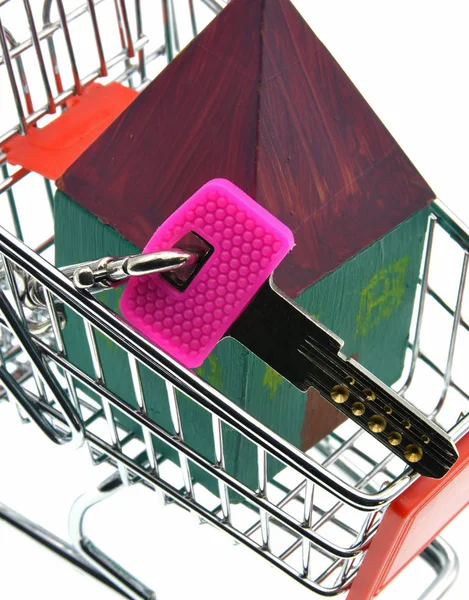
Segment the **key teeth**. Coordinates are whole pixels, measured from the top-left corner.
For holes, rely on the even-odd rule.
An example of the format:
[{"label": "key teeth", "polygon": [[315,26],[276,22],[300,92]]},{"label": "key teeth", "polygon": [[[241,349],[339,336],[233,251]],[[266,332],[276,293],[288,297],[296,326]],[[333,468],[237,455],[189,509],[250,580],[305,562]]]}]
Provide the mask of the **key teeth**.
[{"label": "key teeth", "polygon": [[[365,373],[361,378],[359,373],[352,369],[354,384],[361,381],[361,385],[351,388],[353,402],[364,402],[369,407],[374,407],[374,414],[383,418],[387,424],[392,416],[390,424],[394,421],[394,429],[402,435],[402,442],[393,446],[388,441],[388,430],[376,431],[371,430],[362,419],[363,413],[355,416],[350,409],[349,402],[334,401],[334,406],[346,416],[355,422],[378,441],[383,444],[395,455],[402,460],[416,472],[427,477],[438,479],[443,478],[454,465],[458,458],[457,449],[449,436],[442,430],[433,432],[438,435],[433,435],[431,445],[427,446],[422,441],[428,430],[435,423],[425,423],[426,419],[424,415],[412,414],[407,418],[406,411],[406,406],[401,403],[395,406],[397,400],[393,391],[379,390],[374,386],[373,400],[367,402],[361,396],[357,389],[364,390],[363,383],[369,384]],[[309,335],[299,347],[298,351],[315,365],[321,367],[322,360],[318,355],[318,350],[312,342]],[[311,387],[317,388],[317,383],[310,375],[296,385],[304,392]],[[415,463],[405,457],[406,447],[415,445],[418,452],[422,453],[421,457],[415,457]],[[408,418],[413,424],[412,430],[402,431],[395,421],[402,422]],[[384,415],[382,406],[383,402],[391,406],[391,412]],[[322,391],[321,395],[330,403],[331,397]]]},{"label": "key teeth", "polygon": [[[433,443],[434,451],[430,448],[426,447],[422,447],[418,436],[414,435],[409,436],[409,432],[407,432],[407,445],[411,444],[415,444],[423,450],[423,456],[418,462],[412,463],[405,458],[404,453],[405,444],[400,444],[399,447],[392,447],[387,441],[387,433],[385,439],[382,432],[376,433],[365,428],[363,422],[352,414],[347,409],[348,405],[344,404],[335,404],[333,405],[346,416],[354,421],[370,435],[381,443],[385,443],[386,447],[395,455],[402,460],[417,473],[430,478],[439,479],[443,478],[450,470],[459,458],[459,454],[454,443],[448,435],[444,431],[439,437],[438,444]],[[316,389],[314,380],[307,378],[296,386],[303,391],[306,391],[313,386]],[[321,394],[326,400],[331,401],[328,397],[323,394]],[[438,452],[439,457],[434,457],[436,449]]]}]

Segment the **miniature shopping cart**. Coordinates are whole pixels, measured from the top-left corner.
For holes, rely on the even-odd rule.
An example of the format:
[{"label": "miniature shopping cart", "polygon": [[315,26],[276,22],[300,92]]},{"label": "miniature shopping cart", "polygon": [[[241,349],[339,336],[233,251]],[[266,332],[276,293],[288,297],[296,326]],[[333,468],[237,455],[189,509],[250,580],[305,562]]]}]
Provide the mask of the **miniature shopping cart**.
[{"label": "miniature shopping cart", "polygon": [[[436,201],[430,214],[405,371],[394,389],[410,402],[438,389],[438,399],[427,416],[444,428],[458,445],[460,460],[447,477],[437,482],[421,478],[349,421],[304,453],[293,446],[149,342],[91,294],[79,290],[64,271],[53,267],[53,222],[49,217],[40,232],[30,225],[22,207],[24,196],[47,215],[53,201],[53,184],[22,166],[13,167],[6,151],[0,155],[2,174],[0,182],[0,401],[7,401],[25,423],[34,423],[55,445],[88,446],[94,464],[110,464],[115,473],[95,491],[81,497],[71,508],[69,544],[0,503],[0,517],[130,598],[154,598],[153,592],[100,551],[83,530],[86,511],[124,487],[139,484],[163,494],[165,500],[196,513],[205,522],[226,532],[318,595],[331,596],[350,590],[351,598],[372,598],[418,553],[437,570],[437,577],[421,598],[438,598],[454,583],[458,560],[450,547],[435,535],[468,502],[457,494],[469,460],[469,446],[464,437],[469,428],[467,383],[456,379],[453,368],[461,351],[460,336],[469,332],[469,323],[464,318],[463,301],[468,263],[469,230]],[[218,0],[161,1],[91,0],[82,3],[46,0],[39,15],[32,0],[0,0],[0,81],[14,100],[15,112],[0,115],[7,123],[0,144],[7,149],[11,141],[53,118],[63,119],[75,98],[96,81],[124,83],[140,92],[199,28],[225,6]],[[233,429],[257,448],[258,487],[254,491],[226,470],[222,428]],[[216,460],[211,462],[185,440],[176,389],[210,415]],[[137,407],[107,388],[96,334],[126,351]],[[66,326],[64,304],[83,322],[94,372],[92,376],[70,361],[61,330]],[[141,373],[145,369],[164,379],[173,431],[164,430],[149,418]],[[447,325],[447,347],[442,362],[426,348],[432,325],[440,317]],[[191,470],[202,469],[218,481],[218,495],[194,487]],[[460,268],[452,287],[436,276],[444,253]],[[432,516],[436,531],[426,533],[431,544],[423,550],[421,521]],[[155,451],[154,438],[178,456],[177,465]],[[284,467],[272,481],[267,478],[268,463],[275,459]],[[413,525],[413,534],[407,536],[406,555],[395,541]],[[120,46],[110,51],[105,36],[112,28]],[[93,52],[89,53],[89,40],[94,40]],[[243,500],[232,503],[232,493]]]}]

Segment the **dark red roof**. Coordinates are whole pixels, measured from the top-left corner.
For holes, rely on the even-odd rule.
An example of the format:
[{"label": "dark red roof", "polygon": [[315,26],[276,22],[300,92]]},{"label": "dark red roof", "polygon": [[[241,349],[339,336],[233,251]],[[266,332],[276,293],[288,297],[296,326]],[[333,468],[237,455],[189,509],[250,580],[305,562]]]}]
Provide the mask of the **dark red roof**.
[{"label": "dark red roof", "polygon": [[198,37],[193,40],[64,174],[57,187],[139,247],[143,247],[158,226],[206,181],[218,177],[228,178],[294,230],[296,247],[276,272],[276,283],[293,297],[432,201],[434,194],[351,81],[288,0],[233,0]]}]

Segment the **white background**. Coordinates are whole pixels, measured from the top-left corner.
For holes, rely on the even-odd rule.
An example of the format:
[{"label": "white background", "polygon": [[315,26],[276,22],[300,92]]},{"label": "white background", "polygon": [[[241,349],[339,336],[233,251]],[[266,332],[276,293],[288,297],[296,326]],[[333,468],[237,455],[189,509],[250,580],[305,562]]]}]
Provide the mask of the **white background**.
[{"label": "white background", "polygon": [[[335,0],[295,0],[297,6],[346,71],[442,201],[469,223],[468,165],[469,117],[469,37],[466,1],[395,0],[390,2]],[[231,541],[177,508],[161,508],[152,493],[137,488],[126,491],[90,518],[94,539],[123,560],[132,572],[143,577],[163,600],[176,600],[188,597],[211,599],[252,598],[257,596],[274,600],[311,598],[312,594],[243,548],[233,546]],[[106,474],[101,470],[91,469],[85,452],[72,453],[47,446],[31,426],[20,428],[15,412],[3,404],[0,408],[0,499],[66,537],[68,507],[78,494],[98,483]],[[115,598],[114,593],[60,561],[9,527],[0,523],[0,599],[22,600],[30,597],[56,599]],[[456,548],[463,566],[458,583],[445,598],[449,600],[467,597],[466,571],[469,566],[469,515],[463,513],[445,530],[444,537]],[[399,595],[407,600],[416,599],[425,587],[425,573],[417,568],[403,576],[393,589],[382,594],[383,599]]]}]

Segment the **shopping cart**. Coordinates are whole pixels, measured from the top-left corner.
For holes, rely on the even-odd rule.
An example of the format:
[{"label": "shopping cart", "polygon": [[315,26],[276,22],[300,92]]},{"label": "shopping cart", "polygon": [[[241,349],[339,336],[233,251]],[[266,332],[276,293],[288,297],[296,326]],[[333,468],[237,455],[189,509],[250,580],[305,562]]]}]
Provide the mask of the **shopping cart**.
[{"label": "shopping cart", "polygon": [[[87,444],[94,464],[111,464],[115,473],[96,490],[79,498],[70,511],[70,544],[0,503],[0,517],[130,598],[154,598],[154,593],[105,555],[84,533],[86,511],[124,487],[139,484],[162,494],[165,501],[193,511],[204,521],[224,531],[317,594],[331,597],[351,588],[372,540],[378,533],[388,506],[419,481],[417,475],[350,421],[341,426],[306,453],[294,447],[150,343],[93,296],[78,290],[64,273],[53,267],[53,220],[39,231],[30,225],[24,202],[34,200],[34,211],[51,214],[54,184],[23,167],[12,167],[7,152],[0,155],[1,170],[0,287],[0,400],[8,401],[24,423],[34,422],[54,444],[78,447]],[[0,139],[0,147],[30,128],[60,117],[70,101],[95,81],[124,83],[139,91],[164,67],[190,35],[225,6],[218,0],[161,1],[89,0],[83,3],[46,0],[39,13],[29,0],[4,0],[0,2],[0,85],[7,90],[0,113],[8,124]],[[469,427],[467,383],[454,380],[453,368],[458,359],[458,335],[469,328],[463,317],[463,297],[468,263],[469,231],[436,201],[430,216],[405,371],[394,389],[411,402],[426,395],[437,400],[430,407],[417,406],[447,430],[455,442],[463,438]],[[211,416],[216,461],[210,461],[185,441],[176,389]],[[223,430],[233,429],[257,448],[258,486],[253,490],[225,470]],[[96,339],[96,332],[127,352],[137,409],[131,402],[108,389]],[[454,580],[457,570],[456,555],[445,542],[437,538],[421,555],[437,570],[437,577],[421,598],[439,598]],[[95,375],[91,376],[70,361],[61,328],[66,327],[64,304],[83,321]],[[164,430],[148,418],[141,371],[148,370],[166,380],[167,397],[158,400],[169,405],[173,431]],[[425,345],[436,313],[444,315],[448,326],[448,347],[444,357],[434,358]],[[460,276],[453,286],[432,281],[432,270],[437,269],[443,252],[450,252],[453,262],[460,265]],[[194,483],[191,472],[197,466],[218,481],[218,497]],[[170,462],[154,450],[153,438],[176,452],[180,463]],[[285,467],[271,482],[267,477],[267,465],[274,459]],[[42,303],[31,302],[31,289],[41,296]],[[132,430],[125,430],[123,416],[133,422]],[[119,46],[106,37],[110,31]],[[235,492],[243,501],[231,501]],[[191,24],[183,33],[182,22]]]}]

